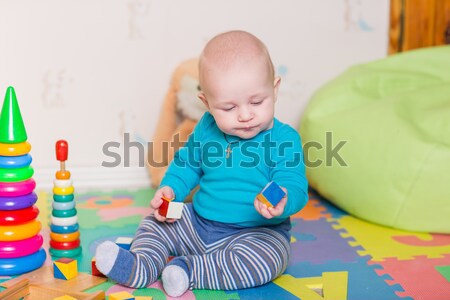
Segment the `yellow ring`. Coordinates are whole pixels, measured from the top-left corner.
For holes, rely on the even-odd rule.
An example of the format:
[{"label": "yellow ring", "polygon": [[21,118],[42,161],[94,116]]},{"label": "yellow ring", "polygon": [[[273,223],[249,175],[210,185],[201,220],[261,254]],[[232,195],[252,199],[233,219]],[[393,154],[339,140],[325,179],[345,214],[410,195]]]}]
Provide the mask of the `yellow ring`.
[{"label": "yellow ring", "polygon": [[74,193],[74,187],[72,186],[65,188],[58,187],[54,187],[53,190],[53,194],[60,195],[69,195]]},{"label": "yellow ring", "polygon": [[61,234],[52,232],[50,232],[50,239],[56,242],[71,242],[76,240],[79,239],[80,235],[80,233],[79,231],[75,231],[77,232]]},{"label": "yellow ring", "polygon": [[0,241],[16,241],[30,238],[36,235],[40,232],[41,228],[41,223],[35,219],[29,222],[18,225],[4,226],[0,226]]},{"label": "yellow ring", "polygon": [[31,144],[26,141],[25,142],[13,144],[0,143],[0,155],[3,156],[19,156],[24,155],[29,153],[31,149]]}]

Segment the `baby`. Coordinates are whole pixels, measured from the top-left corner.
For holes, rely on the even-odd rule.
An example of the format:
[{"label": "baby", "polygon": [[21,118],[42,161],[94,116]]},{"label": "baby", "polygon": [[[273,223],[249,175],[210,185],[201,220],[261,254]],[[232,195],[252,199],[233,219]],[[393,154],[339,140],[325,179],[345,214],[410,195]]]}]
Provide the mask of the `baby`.
[{"label": "baby", "polygon": [[[282,274],[287,267],[290,251],[290,216],[304,208],[308,198],[304,164],[300,138],[296,130],[274,118],[274,108],[281,79],[275,76],[272,61],[264,44],[252,34],[241,31],[233,31],[220,34],[209,41],[200,56],[199,69],[200,92],[198,96],[208,109],[197,125],[186,144],[176,154],[150,204],[154,212],[141,222],[129,251],[120,248],[110,240],[99,245],[96,252],[97,268],[104,274],[119,283],[134,288],[145,287],[157,280],[160,275],[166,293],[173,297],[181,296],[189,289],[200,289],[229,290],[253,287],[267,283]],[[186,204],[180,220],[167,219],[159,214],[162,196],[182,202],[193,188],[199,186],[192,203]],[[257,195],[272,180],[280,185],[286,195],[275,207],[268,207],[257,199]],[[176,256],[168,263],[168,256]]]}]

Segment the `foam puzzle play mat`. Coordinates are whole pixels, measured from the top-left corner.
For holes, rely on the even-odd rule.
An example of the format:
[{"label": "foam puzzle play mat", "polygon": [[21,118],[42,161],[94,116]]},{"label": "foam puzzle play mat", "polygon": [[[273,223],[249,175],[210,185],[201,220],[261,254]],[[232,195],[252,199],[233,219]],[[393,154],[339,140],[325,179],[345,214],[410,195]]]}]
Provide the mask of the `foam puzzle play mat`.
[{"label": "foam puzzle play mat", "polygon": [[[292,217],[291,256],[289,266],[284,274],[268,284],[255,288],[232,291],[191,290],[178,299],[288,299],[379,300],[404,299],[443,300],[450,299],[450,235],[408,232],[375,225],[353,217],[340,210],[321,197],[314,191],[310,191],[310,199],[305,209]],[[48,295],[62,296],[61,291],[72,299],[126,299],[114,297],[120,293],[127,292],[137,299],[173,299],[164,294],[160,280],[143,289],[132,289],[121,286],[103,277],[92,276],[92,261],[97,245],[106,240],[127,242],[127,238],[132,238],[141,219],[149,213],[149,201],[155,192],[151,189],[96,191],[75,194],[77,215],[79,227],[79,241],[73,257],[64,259],[51,254],[53,248],[62,247],[52,239],[53,217],[53,192],[37,191],[38,198],[37,205],[40,211],[38,219],[43,225],[40,234],[43,238],[42,249],[47,255],[41,268],[21,276],[1,276],[1,294],[15,289],[22,292],[26,286],[36,296],[28,299],[54,299]],[[76,264],[75,275],[69,264]],[[7,298],[0,295],[0,299],[21,299],[16,297]]]}]

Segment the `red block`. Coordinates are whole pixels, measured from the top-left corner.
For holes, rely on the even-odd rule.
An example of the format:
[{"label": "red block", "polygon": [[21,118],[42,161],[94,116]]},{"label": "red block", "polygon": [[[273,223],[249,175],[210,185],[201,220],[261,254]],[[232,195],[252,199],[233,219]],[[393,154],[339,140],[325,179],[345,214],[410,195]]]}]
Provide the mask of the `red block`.
[{"label": "red block", "polygon": [[107,277],[99,271],[96,266],[96,260],[94,256],[91,261],[91,267],[92,275],[94,276],[103,277]]},{"label": "red block", "polygon": [[162,197],[163,202],[159,208],[159,214],[162,216],[166,217],[167,215],[169,205],[170,201],[166,198]]}]

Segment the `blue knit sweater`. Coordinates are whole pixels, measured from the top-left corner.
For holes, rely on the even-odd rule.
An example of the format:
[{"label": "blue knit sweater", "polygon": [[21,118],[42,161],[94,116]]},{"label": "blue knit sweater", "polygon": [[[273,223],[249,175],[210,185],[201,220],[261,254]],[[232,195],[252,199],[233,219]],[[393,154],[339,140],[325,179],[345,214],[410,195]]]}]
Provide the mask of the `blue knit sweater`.
[{"label": "blue knit sweater", "polygon": [[[161,186],[169,186],[175,191],[176,201],[183,201],[193,188],[199,184],[199,189],[195,194],[193,200],[194,211],[205,219],[247,227],[276,225],[281,223],[304,207],[308,198],[307,190],[308,186],[303,159],[300,136],[292,127],[279,121],[275,118],[273,127],[260,133],[253,138],[244,140],[234,136],[225,135],[217,126],[211,114],[207,112],[198,123],[185,145],[177,152],[162,181]],[[267,219],[260,215],[254,207],[254,200],[256,196],[265,186],[269,181],[274,181],[288,190],[288,199],[283,215],[271,219]],[[228,145],[232,150],[227,158]]]}]

